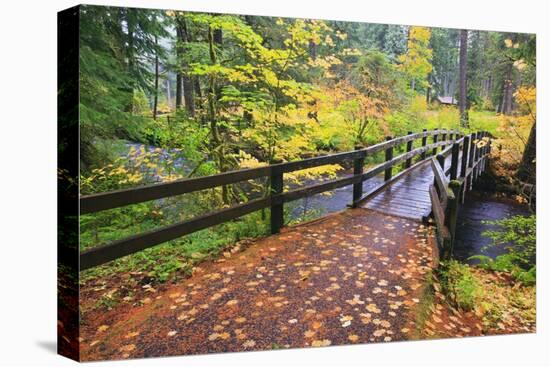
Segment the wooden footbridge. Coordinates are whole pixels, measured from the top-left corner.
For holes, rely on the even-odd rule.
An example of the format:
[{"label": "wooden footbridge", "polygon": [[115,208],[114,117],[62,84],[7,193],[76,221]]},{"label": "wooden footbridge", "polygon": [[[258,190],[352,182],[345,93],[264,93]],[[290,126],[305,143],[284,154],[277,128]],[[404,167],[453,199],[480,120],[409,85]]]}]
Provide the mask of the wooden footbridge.
[{"label": "wooden footbridge", "polygon": [[[124,206],[267,177],[271,188],[269,195],[230,207],[84,251],[80,255],[80,270],[88,269],[182,236],[235,219],[258,210],[270,207],[271,233],[277,234],[283,225],[283,206],[288,202],[348,185],[353,185],[353,195],[350,199],[350,207],[362,207],[393,216],[421,221],[432,218],[437,228],[438,242],[445,256],[451,255],[458,208],[475,181],[486,168],[490,144],[489,134],[485,132],[464,135],[457,131],[441,130],[424,131],[417,133],[411,133],[397,138],[387,137],[386,141],[366,148],[358,147],[353,151],[219,174],[85,196],[80,197],[80,214],[87,214]],[[353,163],[353,173],[344,177],[304,187],[284,191],[284,173],[330,164]],[[363,182],[383,173],[384,182],[368,193],[363,193]],[[384,162],[365,170],[365,159],[381,152],[386,156]]]}]

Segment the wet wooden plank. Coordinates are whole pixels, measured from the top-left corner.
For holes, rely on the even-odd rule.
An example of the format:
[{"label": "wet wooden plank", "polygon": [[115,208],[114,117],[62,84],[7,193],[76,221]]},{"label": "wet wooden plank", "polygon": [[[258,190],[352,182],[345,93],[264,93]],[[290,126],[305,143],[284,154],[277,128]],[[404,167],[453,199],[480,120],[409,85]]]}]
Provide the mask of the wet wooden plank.
[{"label": "wet wooden plank", "polygon": [[[415,219],[421,221],[425,215],[431,211],[431,205],[429,189],[434,181],[434,173],[431,164],[431,160],[419,165],[408,172],[404,172],[398,180],[385,187],[362,204],[363,207],[387,214]],[[444,173],[440,169],[440,173],[446,181],[447,179]],[[447,166],[450,162],[451,157],[447,156]]]}]

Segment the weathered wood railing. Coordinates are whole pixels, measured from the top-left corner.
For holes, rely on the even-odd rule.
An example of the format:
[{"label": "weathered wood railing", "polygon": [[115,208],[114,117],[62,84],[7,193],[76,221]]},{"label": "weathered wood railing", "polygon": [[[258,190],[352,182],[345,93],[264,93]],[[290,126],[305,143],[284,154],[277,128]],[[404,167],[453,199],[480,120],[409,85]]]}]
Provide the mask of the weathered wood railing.
[{"label": "weathered wood railing", "polygon": [[[363,196],[363,182],[383,172],[385,180],[374,192],[398,177],[393,175],[393,167],[402,162],[406,171],[428,159],[428,153],[436,154],[438,149],[454,143],[461,135],[455,131],[439,130],[425,131],[418,133],[411,133],[402,137],[392,138],[388,137],[386,141],[366,148],[358,147],[353,151],[260,167],[229,172],[209,176],[188,179],[84,196],[80,197],[80,214],[87,214],[144,202],[198,191],[265,177],[270,179],[271,191],[269,195],[180,222],[82,251],[80,255],[80,270],[85,270],[179,237],[232,220],[261,209],[271,207],[271,233],[278,233],[283,224],[283,205],[288,202],[348,185],[353,185],[353,195],[351,206],[356,206],[358,202],[373,194],[373,190]],[[345,161],[353,161],[353,175],[284,192],[283,177],[285,173],[324,165],[341,163]],[[364,171],[365,157],[385,151],[385,162]],[[406,143],[405,152],[394,157],[394,148]],[[418,139],[422,139],[419,147],[413,148],[413,142]],[[413,166],[411,159],[419,155],[419,161]],[[434,143],[428,144],[428,139],[431,135]]]},{"label": "weathered wood railing", "polygon": [[[431,212],[437,229],[437,236],[442,258],[447,259],[451,257],[455,240],[458,211],[460,204],[464,202],[466,193],[471,190],[474,182],[486,169],[488,156],[490,152],[490,141],[488,132],[477,132],[470,135],[464,136],[457,140],[449,147],[430,159],[434,175],[434,184],[430,186],[429,191],[432,208]],[[451,162],[450,166],[446,171],[445,166],[446,158],[451,154]]]}]

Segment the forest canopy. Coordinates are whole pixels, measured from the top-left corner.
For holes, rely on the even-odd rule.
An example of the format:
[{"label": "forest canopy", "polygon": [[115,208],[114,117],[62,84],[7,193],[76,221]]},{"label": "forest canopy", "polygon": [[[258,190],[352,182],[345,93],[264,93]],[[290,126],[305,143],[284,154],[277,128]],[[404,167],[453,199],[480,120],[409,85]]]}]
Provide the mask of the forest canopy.
[{"label": "forest canopy", "polygon": [[[492,167],[502,182],[520,192],[526,186],[535,187],[536,98],[536,68],[535,35],[515,33],[301,19],[94,6],[80,6],[80,191],[83,195],[242,169],[367,147],[390,137],[435,128],[457,129],[464,133],[485,130],[493,136]],[[244,185],[226,185],[212,190],[138,204],[80,217],[81,250],[242,202],[270,193],[268,181],[252,179]],[[225,223],[219,228],[205,230],[115,262],[115,270],[146,269],[151,276],[162,279],[218,251],[240,239],[266,234],[267,213],[263,211],[245,216],[242,221]],[[310,182],[333,178],[350,170],[350,166],[333,164],[285,174],[285,189]],[[285,212],[285,224],[319,215],[305,202],[298,215]],[[380,153],[366,159],[366,166],[384,161]]]},{"label": "forest canopy", "polygon": [[231,170],[246,166],[293,160],[330,151],[344,151],[378,142],[385,136],[417,131],[423,127],[478,128],[482,125],[497,135],[508,130],[520,136],[521,146],[506,143],[512,169],[518,168],[534,117],[535,69],[535,35],[481,31],[466,31],[464,83],[467,87],[464,108],[470,111],[472,123],[456,119],[454,105],[460,101],[461,30],[452,29],[252,16],[212,14],[144,9],[84,6],[81,10],[80,71],[81,164],[85,175],[114,162],[112,142],[119,140],[138,142],[158,147],[181,150],[192,170],[187,175],[200,175]]}]

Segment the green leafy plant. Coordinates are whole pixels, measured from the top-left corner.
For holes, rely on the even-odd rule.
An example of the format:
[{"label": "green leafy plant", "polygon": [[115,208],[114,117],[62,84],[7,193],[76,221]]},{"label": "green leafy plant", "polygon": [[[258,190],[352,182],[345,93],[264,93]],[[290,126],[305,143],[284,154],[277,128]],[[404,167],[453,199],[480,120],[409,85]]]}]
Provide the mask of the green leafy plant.
[{"label": "green leafy plant", "polygon": [[494,259],[484,255],[480,255],[472,256],[471,259],[475,259],[480,261],[479,266],[489,270],[505,272],[509,273],[520,282],[527,284],[534,284],[536,281],[536,267],[535,263],[536,245],[536,215],[529,216],[515,216],[501,220],[484,222],[488,224],[497,225],[496,229],[484,232],[483,235],[492,239],[492,243],[489,247],[499,246],[505,249],[506,253],[498,256]]}]

